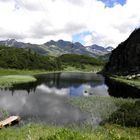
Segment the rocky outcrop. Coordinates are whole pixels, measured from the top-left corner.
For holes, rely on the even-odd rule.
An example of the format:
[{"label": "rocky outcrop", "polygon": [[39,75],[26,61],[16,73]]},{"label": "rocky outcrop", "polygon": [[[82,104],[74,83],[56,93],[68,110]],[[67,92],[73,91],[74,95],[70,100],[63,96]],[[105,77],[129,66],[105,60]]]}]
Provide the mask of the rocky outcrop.
[{"label": "rocky outcrop", "polygon": [[123,42],[120,44],[119,44],[117,48],[113,50],[108,62],[105,67],[104,70],[105,73],[116,74],[121,75],[136,74],[140,73],[140,27],[139,29],[135,29],[128,38],[128,39]]}]

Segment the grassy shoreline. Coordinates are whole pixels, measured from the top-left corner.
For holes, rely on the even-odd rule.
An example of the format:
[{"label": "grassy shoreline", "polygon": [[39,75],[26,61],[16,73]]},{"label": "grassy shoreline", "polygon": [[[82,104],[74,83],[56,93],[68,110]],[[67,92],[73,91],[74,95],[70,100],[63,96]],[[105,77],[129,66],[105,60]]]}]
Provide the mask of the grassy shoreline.
[{"label": "grassy shoreline", "polygon": [[37,79],[32,76],[26,75],[8,75],[6,76],[0,76],[0,88],[11,87],[12,87],[12,85],[20,83],[24,83],[35,82],[36,80]]},{"label": "grassy shoreline", "polygon": [[140,79],[127,79],[127,77],[125,76],[119,76],[113,75],[115,76],[110,76],[109,78],[116,81],[129,85],[137,88],[140,89]]},{"label": "grassy shoreline", "polygon": [[77,72],[90,73],[94,73],[98,72],[101,68],[100,66],[96,67],[91,70],[93,71],[89,71],[86,69],[87,70],[83,69],[85,70],[79,69],[74,68],[76,67],[68,67],[61,71],[54,71],[38,70],[25,70],[9,69],[0,69],[0,88],[9,87],[10,87],[14,84],[23,83],[33,82],[36,81],[35,75],[44,74],[52,73],[65,72]]},{"label": "grassy shoreline", "polygon": [[[0,69],[0,76],[9,75],[29,75],[44,74],[56,72],[82,72],[91,73],[89,72],[94,73],[99,72],[102,68],[102,66],[98,66],[92,67],[92,70],[90,66],[90,69],[87,68],[87,69],[78,68],[70,66],[67,66],[69,67],[65,67],[63,70],[57,71],[53,71],[39,70],[28,70],[24,69],[26,70],[12,69]],[[87,67],[89,67],[88,65]]]},{"label": "grassy shoreline", "polygon": [[0,69],[0,76],[13,75],[33,75],[46,73],[49,71],[41,70],[25,70],[11,69]]}]

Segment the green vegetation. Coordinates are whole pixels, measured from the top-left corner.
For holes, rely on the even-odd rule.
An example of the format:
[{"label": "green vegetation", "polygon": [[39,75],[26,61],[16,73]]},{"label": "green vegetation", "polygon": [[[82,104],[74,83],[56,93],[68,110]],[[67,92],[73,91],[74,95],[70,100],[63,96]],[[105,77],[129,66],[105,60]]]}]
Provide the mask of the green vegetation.
[{"label": "green vegetation", "polygon": [[[70,103],[74,106],[79,107],[80,109],[88,114],[87,120],[80,126],[71,126],[67,127],[57,126],[51,126],[40,124],[28,124],[24,126],[20,127],[14,127],[4,128],[0,130],[0,139],[3,140],[22,140],[26,139],[41,140],[95,140],[139,140],[140,136],[140,101],[135,99],[128,99],[105,97],[99,97],[92,96],[88,97],[74,97],[70,99]],[[96,72],[100,71],[104,65],[104,61],[99,60],[92,57],[82,55],[70,54],[66,54],[58,57],[44,56],[37,54],[29,49],[21,49],[2,46],[0,48],[0,87],[9,87],[14,84],[28,82],[37,81],[34,77],[29,75],[39,74],[48,72],[53,71],[75,71]],[[140,88],[140,79],[135,79],[129,80],[125,77],[119,76],[121,77],[111,77],[112,79],[132,85]],[[0,113],[0,118],[3,118],[9,114],[5,111],[1,110]]]},{"label": "green vegetation", "polygon": [[65,54],[58,57],[58,58],[62,65],[62,69],[65,71],[79,71],[94,72],[98,72],[102,69],[104,64],[105,64],[104,62],[92,57],[87,56],[83,55],[71,54]]},{"label": "green vegetation", "polygon": [[9,116],[9,115],[8,111],[1,109],[0,110],[0,120],[2,120]]},{"label": "green vegetation", "polygon": [[14,84],[23,83],[33,82],[36,81],[36,78],[32,77],[34,76],[20,75],[9,75],[5,76],[0,76],[0,85],[1,89],[3,87],[10,87]]},{"label": "green vegetation", "polygon": [[[83,55],[71,54],[67,54],[57,57],[50,56],[46,56],[40,55],[34,52],[30,49],[16,48],[12,47],[0,46],[0,68],[7,69],[11,69],[30,70],[37,70],[56,71],[60,71],[64,70],[69,71],[70,68],[70,71],[76,70],[79,71],[89,71],[96,72],[102,69],[103,65],[105,64],[104,61],[91,57]],[[0,72],[4,73],[1,69]]]},{"label": "green vegetation", "polygon": [[0,76],[13,75],[30,75],[43,74],[44,72],[44,74],[49,72],[50,71],[42,70],[25,70],[11,69],[0,69]]},{"label": "green vegetation", "polygon": [[58,62],[59,60],[54,57],[44,56],[38,54],[34,52],[29,49],[25,49],[19,48],[10,47],[0,46],[0,67],[2,68],[9,69],[7,68],[18,69],[28,69],[33,70],[37,69],[52,70],[60,70],[61,66],[62,65]]},{"label": "green vegetation", "polygon": [[126,103],[122,105],[121,106],[118,110],[112,113],[108,120],[108,122],[113,123],[119,124],[123,126],[136,127],[140,127],[140,100],[138,100],[134,103]]},{"label": "green vegetation", "polygon": [[98,72],[102,70],[103,66],[96,66],[88,65],[84,65],[84,68],[83,69],[79,67],[73,66],[65,66],[63,69],[63,71],[74,72],[82,72],[80,71],[85,72],[94,72],[94,73]]},{"label": "green vegetation", "polygon": [[1,129],[0,134],[0,136],[1,140],[8,140],[10,137],[10,140],[23,140],[27,139],[40,140],[139,140],[140,134],[140,129],[138,128],[126,128],[124,129],[123,127],[116,125],[110,125],[106,124],[105,126],[96,128],[91,130],[90,128],[78,129],[71,128],[57,127],[50,126],[38,124],[29,124],[19,128],[7,128]]},{"label": "green vegetation", "polygon": [[[97,118],[97,123],[98,121],[98,119],[103,121],[100,123],[103,123],[107,121],[108,122],[107,120],[109,119],[111,115],[123,106],[124,104],[130,106],[130,105],[135,103],[135,100],[133,99],[126,99],[120,98],[108,97],[92,96],[88,97],[78,97],[74,98],[76,97],[71,98],[70,102],[75,106],[80,107],[81,110],[90,113],[90,119],[85,122],[89,125],[92,124],[96,124],[96,120],[94,123],[94,117]],[[116,118],[114,119],[120,119],[118,118],[120,117]]]},{"label": "green vegetation", "polygon": [[133,86],[137,88],[140,88],[140,79],[127,79],[127,77],[125,76],[118,76],[114,75],[114,76],[109,77],[113,80],[127,84],[131,86]]},{"label": "green vegetation", "polygon": [[65,55],[60,55],[62,56],[58,57],[59,59],[64,65],[67,64],[74,66],[80,67],[81,66],[82,68],[82,64],[84,64],[97,65],[97,66],[105,64],[102,62],[104,61],[101,61],[95,58],[88,56],[83,55],[71,54],[63,54]]},{"label": "green vegetation", "polygon": [[[90,114],[87,121],[82,125],[64,126],[55,126],[44,124],[28,124],[21,127],[10,127],[1,129],[0,134],[0,136],[1,140],[8,140],[10,137],[10,140],[22,140],[26,139],[41,140],[97,140],[139,140],[140,134],[140,128],[138,127],[127,127],[128,126],[136,126],[136,122],[139,127],[139,125],[140,119],[139,114],[140,106],[140,102],[139,100],[129,99],[115,98],[107,97],[97,97],[93,96],[91,97],[73,97],[70,101],[71,104],[75,106],[80,107],[81,110],[86,112]],[[94,121],[95,119],[98,123],[97,126],[95,127]],[[98,122],[98,118],[102,120]],[[132,122],[131,124],[129,123]],[[128,123],[129,125],[126,124]]]}]

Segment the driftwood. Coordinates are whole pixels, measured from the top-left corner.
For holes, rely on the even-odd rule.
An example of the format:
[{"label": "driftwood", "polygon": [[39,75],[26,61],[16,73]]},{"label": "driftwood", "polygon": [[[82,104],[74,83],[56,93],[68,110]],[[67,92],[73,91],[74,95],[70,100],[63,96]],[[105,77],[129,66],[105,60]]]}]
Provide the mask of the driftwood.
[{"label": "driftwood", "polygon": [[10,116],[10,117],[2,121],[0,121],[0,128],[3,128],[5,126],[9,126],[13,124],[18,123],[20,121],[20,117],[18,116]]}]

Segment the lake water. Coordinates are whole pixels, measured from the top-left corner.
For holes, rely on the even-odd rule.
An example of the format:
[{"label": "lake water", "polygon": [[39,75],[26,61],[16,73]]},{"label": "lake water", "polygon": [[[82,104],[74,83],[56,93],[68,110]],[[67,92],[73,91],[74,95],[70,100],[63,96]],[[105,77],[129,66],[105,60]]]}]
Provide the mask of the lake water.
[{"label": "lake water", "polygon": [[[77,96],[113,96],[120,97],[120,95],[117,90],[117,89],[121,90],[121,85],[117,85],[117,84],[105,79],[102,75],[90,73],[68,73],[65,72],[61,73],[53,73],[44,75],[40,75],[36,76],[37,80],[37,82],[33,82],[31,83],[14,85],[14,87],[9,89],[10,88],[1,89],[0,92],[0,108],[7,111],[11,115],[17,115],[21,116],[23,121],[25,122],[38,121],[56,124],[65,124],[78,123],[82,122],[86,119],[87,115],[79,110],[79,109],[73,106],[68,103],[69,98]],[[134,94],[139,95],[139,91],[135,91],[136,93]],[[129,87],[123,87],[127,89]],[[127,98],[127,95],[123,96]],[[130,89],[127,91],[131,91]],[[127,94],[127,92],[124,93]]]}]

